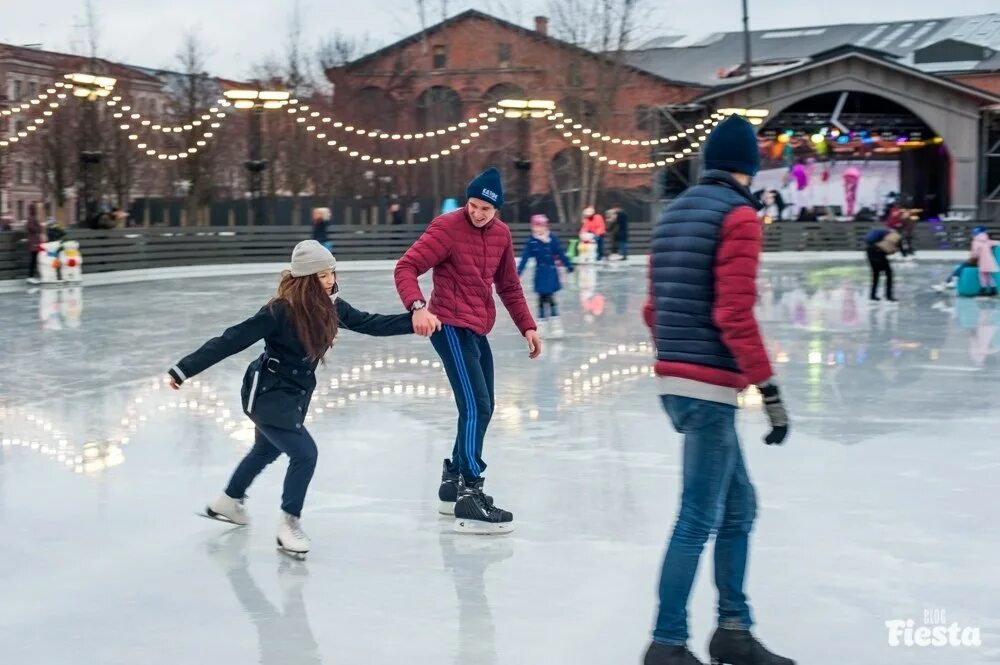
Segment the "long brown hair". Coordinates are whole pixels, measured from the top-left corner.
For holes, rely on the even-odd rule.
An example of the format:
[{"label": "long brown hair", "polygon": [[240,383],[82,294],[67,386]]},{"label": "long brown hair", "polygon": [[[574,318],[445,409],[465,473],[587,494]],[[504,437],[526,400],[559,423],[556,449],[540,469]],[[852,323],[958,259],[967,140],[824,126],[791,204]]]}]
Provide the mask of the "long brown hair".
[{"label": "long brown hair", "polygon": [[338,323],[335,306],[315,275],[294,277],[287,270],[282,275],[277,291],[271,302],[282,300],[287,304],[289,316],[294,327],[298,338],[304,347],[309,360],[325,362],[324,355],[333,343],[338,331]]}]

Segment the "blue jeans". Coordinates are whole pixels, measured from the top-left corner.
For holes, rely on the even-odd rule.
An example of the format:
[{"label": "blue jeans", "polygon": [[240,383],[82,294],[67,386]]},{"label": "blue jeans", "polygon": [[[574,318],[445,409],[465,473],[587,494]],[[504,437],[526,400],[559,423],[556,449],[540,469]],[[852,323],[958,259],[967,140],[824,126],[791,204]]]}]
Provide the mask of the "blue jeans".
[{"label": "blue jeans", "polygon": [[683,490],[679,515],[663,563],[659,588],[660,605],[653,636],[654,641],[670,645],[684,645],[688,640],[687,604],[703,548],[711,533],[716,532],[714,551],[715,584],[718,590],[718,625],[729,628],[750,629],[752,618],[744,588],[749,536],[756,512],[755,494],[745,466],[735,426],[736,406],[678,396],[664,395],[661,399],[675,429],[684,435],[683,468]]},{"label": "blue jeans", "polygon": [[244,497],[247,489],[264,468],[284,453],[290,458],[284,481],[281,507],[284,512],[299,517],[303,507],[306,493],[315,469],[318,455],[317,446],[309,433],[304,429],[292,431],[257,424],[254,445],[235,470],[225,491],[229,497],[238,499]]}]

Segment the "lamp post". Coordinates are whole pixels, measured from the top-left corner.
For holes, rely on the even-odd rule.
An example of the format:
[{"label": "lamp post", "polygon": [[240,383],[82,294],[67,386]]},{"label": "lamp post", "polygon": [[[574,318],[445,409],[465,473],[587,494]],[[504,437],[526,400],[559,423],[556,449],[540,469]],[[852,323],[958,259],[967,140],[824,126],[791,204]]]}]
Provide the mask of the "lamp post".
[{"label": "lamp post", "polygon": [[530,209],[529,205],[530,191],[530,171],[533,163],[530,158],[529,125],[530,119],[547,117],[555,108],[555,102],[551,100],[531,99],[503,99],[496,103],[504,112],[504,117],[523,121],[518,123],[517,156],[513,164],[518,174],[518,181],[517,188],[519,193],[518,210],[517,218],[520,223],[528,224],[530,220]]},{"label": "lamp post", "polygon": [[94,178],[94,171],[102,161],[103,156],[102,151],[93,148],[98,132],[96,100],[109,96],[116,83],[116,79],[87,73],[72,73],[64,76],[73,85],[73,95],[90,102],[86,108],[86,128],[84,132],[84,146],[79,155],[82,177],[82,201],[78,201],[77,218],[78,225],[82,220],[85,225],[96,227],[97,201],[95,197]]},{"label": "lamp post", "polygon": [[250,225],[266,223],[266,217],[262,194],[263,172],[268,168],[268,161],[262,158],[262,116],[266,109],[280,109],[289,103],[290,94],[286,91],[268,90],[240,89],[225,91],[224,97],[231,101],[236,109],[245,109],[250,111],[248,126],[248,159],[243,163],[248,172],[252,214],[250,220]]}]

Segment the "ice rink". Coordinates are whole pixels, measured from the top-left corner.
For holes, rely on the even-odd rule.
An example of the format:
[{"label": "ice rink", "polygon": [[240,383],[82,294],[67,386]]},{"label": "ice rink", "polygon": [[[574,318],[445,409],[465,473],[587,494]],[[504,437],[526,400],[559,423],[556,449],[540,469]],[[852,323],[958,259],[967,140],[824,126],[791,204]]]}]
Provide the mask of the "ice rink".
[{"label": "ice rink", "polygon": [[[321,453],[302,519],[314,547],[306,563],[292,562],[273,549],[284,460],[269,468],[249,492],[250,528],[235,529],[194,516],[222,487],[253,436],[238,402],[242,372],[259,347],[226,361],[174,393],[162,382],[168,366],[209,338],[256,311],[277,284],[274,275],[185,279],[0,295],[0,439],[0,662],[48,665],[179,664],[635,665],[649,640],[660,562],[678,508],[680,443],[659,405],[650,371],[652,353],[640,313],[646,290],[644,267],[617,267],[572,274],[559,298],[568,332],[533,362],[505,312],[491,337],[498,367],[496,415],[486,441],[487,491],[515,515],[516,532],[498,538],[457,535],[436,512],[440,465],[454,440],[456,410],[430,341],[415,337],[376,339],[343,332],[322,370],[309,426]],[[960,665],[1000,662],[1000,582],[996,479],[1000,476],[1000,302],[937,297],[927,286],[945,277],[949,265],[926,263],[897,269],[901,305],[868,305],[866,268],[858,264],[765,265],[759,313],[793,422],[790,440],[782,449],[763,446],[764,415],[750,399],[738,424],[760,502],[747,579],[759,636],[770,648],[805,665]],[[887,621],[940,619],[981,630],[981,647],[889,647]],[[341,296],[360,309],[393,314],[401,309],[388,271],[340,273]],[[715,617],[711,557],[705,556],[691,603],[692,649],[704,660]]]}]

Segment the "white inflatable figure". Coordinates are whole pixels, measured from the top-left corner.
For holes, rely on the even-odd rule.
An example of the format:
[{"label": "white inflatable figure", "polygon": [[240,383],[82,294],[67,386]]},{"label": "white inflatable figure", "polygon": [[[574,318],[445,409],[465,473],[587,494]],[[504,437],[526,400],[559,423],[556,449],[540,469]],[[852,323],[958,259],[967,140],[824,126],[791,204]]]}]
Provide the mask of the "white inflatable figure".
[{"label": "white inflatable figure", "polygon": [[41,328],[46,331],[59,330],[63,329],[62,320],[62,315],[60,307],[60,289],[40,289],[38,311]]},{"label": "white inflatable figure", "polygon": [[82,299],[83,291],[82,287],[77,284],[73,284],[57,291],[61,294],[60,310],[63,322],[67,328],[75,329],[80,326],[83,303]]},{"label": "white inflatable figure", "polygon": [[62,244],[62,249],[59,254],[60,267],[62,280],[68,282],[78,282],[82,281],[82,256],[79,250],[79,243],[75,241],[64,241]]},{"label": "white inflatable figure", "polygon": [[60,280],[59,270],[60,266],[59,257],[59,252],[61,243],[57,241],[42,243],[39,248],[37,264],[39,282],[42,284],[57,284]]},{"label": "white inflatable figure", "polygon": [[579,236],[579,241],[577,249],[577,263],[586,264],[591,264],[596,262],[597,245],[595,236],[591,233],[587,232],[581,232]]}]

